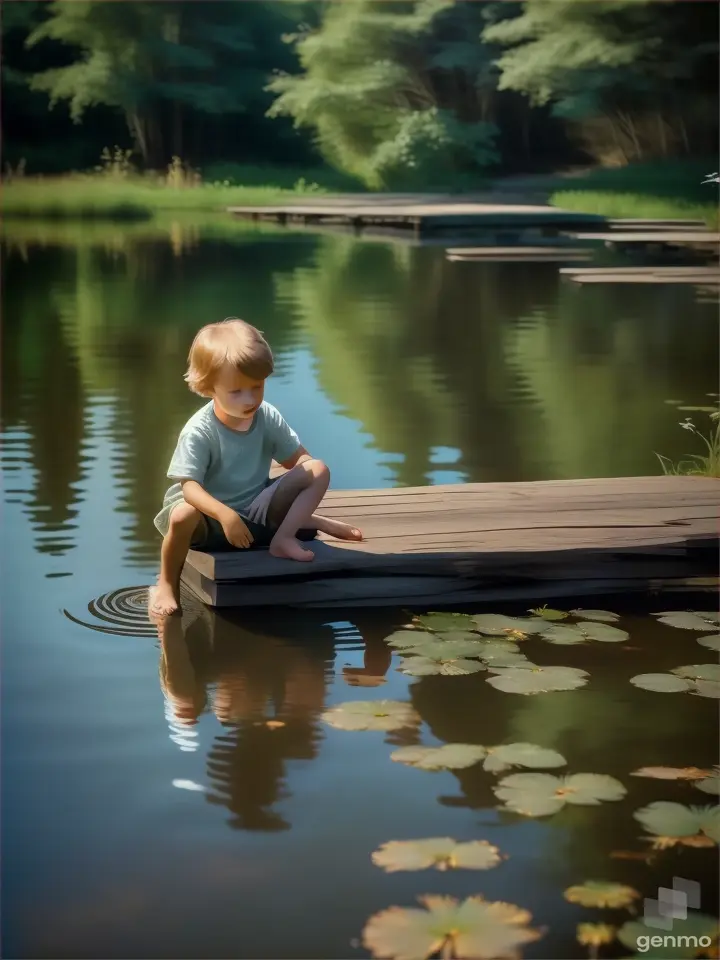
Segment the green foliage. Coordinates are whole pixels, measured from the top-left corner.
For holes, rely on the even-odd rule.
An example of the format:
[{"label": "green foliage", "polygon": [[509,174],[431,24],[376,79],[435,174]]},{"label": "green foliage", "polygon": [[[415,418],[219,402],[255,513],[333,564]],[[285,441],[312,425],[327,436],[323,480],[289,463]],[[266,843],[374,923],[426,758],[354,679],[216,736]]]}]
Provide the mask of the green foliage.
[{"label": "green foliage", "polygon": [[[486,26],[483,39],[509,47],[496,62],[501,74],[498,88],[518,91],[528,96],[534,105],[551,104],[555,115],[573,121],[605,120],[604,139],[613,138],[619,158],[667,155],[681,144],[689,152],[689,127],[704,125],[708,131],[717,131],[717,83],[709,78],[717,73],[717,11],[698,4],[689,18],[684,4],[634,0],[535,0],[525,4],[518,15]],[[716,134],[706,139],[708,144],[716,142]]]},{"label": "green foliage", "polygon": [[[280,37],[286,17],[277,4],[208,2],[200,4],[168,0],[160,4],[151,0],[137,0],[128,6],[111,5],[101,0],[53,0],[48,6],[49,15],[27,38],[30,48],[44,40],[54,40],[76,51],[70,64],[35,73],[30,82],[31,88],[47,92],[51,106],[60,101],[67,101],[73,121],[80,122],[88,109],[101,104],[122,110],[142,160],[156,166],[168,161],[170,153],[181,153],[182,113],[229,116],[266,108],[269,100],[264,88],[272,63],[288,61]],[[166,144],[174,140],[170,152]]]},{"label": "green foliage", "polygon": [[329,5],[319,31],[293,36],[304,73],[298,76],[277,75],[269,88],[279,95],[268,115],[290,115],[298,126],[312,129],[323,154],[333,165],[360,178],[368,187],[421,186],[448,180],[455,171],[479,170],[500,159],[495,146],[497,128],[483,119],[482,88],[492,81],[488,56],[477,37],[481,21],[480,14],[453,0],[414,0],[400,9],[374,0],[361,0],[355,3]]}]

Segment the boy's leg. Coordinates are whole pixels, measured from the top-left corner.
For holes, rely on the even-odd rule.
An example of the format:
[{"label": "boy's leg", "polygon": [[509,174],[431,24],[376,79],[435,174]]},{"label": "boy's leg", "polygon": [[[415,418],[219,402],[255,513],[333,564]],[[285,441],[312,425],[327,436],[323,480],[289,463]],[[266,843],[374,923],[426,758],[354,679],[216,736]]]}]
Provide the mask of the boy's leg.
[{"label": "boy's leg", "polygon": [[270,546],[270,553],[279,557],[308,561],[313,559],[314,554],[300,545],[295,535],[302,528],[315,528],[344,539],[363,539],[360,531],[340,522],[318,516],[315,511],[328,488],[330,476],[327,466],[320,460],[310,460],[296,466],[283,477],[268,507],[267,520],[269,525],[278,527]]},{"label": "boy's leg", "polygon": [[204,521],[201,512],[185,502],[179,504],[171,511],[168,534],[164,537],[161,552],[161,568],[157,586],[154,590],[150,610],[155,616],[167,616],[179,610],[179,589],[181,572],[196,529]]}]

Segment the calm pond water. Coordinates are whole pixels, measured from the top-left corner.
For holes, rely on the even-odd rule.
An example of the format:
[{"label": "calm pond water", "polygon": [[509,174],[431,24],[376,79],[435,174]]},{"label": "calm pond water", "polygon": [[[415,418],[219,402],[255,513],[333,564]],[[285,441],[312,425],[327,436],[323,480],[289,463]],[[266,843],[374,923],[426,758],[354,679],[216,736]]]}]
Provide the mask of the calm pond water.
[{"label": "calm pond water", "polygon": [[[718,849],[677,847],[645,860],[611,857],[612,852],[648,850],[633,811],[659,799],[700,807],[718,799],[686,782],[631,777],[641,765],[709,766],[717,762],[717,701],[689,695],[651,693],[628,684],[631,676],[717,660],[693,632],[659,624],[650,612],[684,607],[688,600],[649,598],[641,611],[617,606],[628,642],[556,646],[536,637],[523,641],[523,652],[538,664],[580,667],[591,675],[583,689],[530,696],[507,694],[485,682],[489,675],[409,677],[397,671],[403,660],[383,640],[410,619],[403,611],[213,613],[191,603],[161,640],[144,617],[144,591],[156,575],[159,540],[151,522],[166,486],[165,471],[179,429],[198,405],[181,380],[189,344],[198,326],[236,313],[264,329],[279,362],[265,395],[284,412],[310,450],[328,461],[336,488],[650,474],[659,471],[654,451],[675,458],[701,450],[677,422],[688,415],[705,427],[706,414],[681,412],[667,400],[706,407],[718,381],[717,309],[688,287],[596,286],[579,289],[560,281],[557,264],[448,263],[443,250],[324,234],[286,233],[213,223],[189,229],[178,223],[166,227],[39,224],[4,225],[2,374],[3,556],[2,786],[3,954],[10,957],[239,958],[362,958],[362,928],[373,914],[426,893],[484,897],[526,907],[545,936],[524,948],[526,958],[587,957],[574,938],[578,921],[624,922],[630,914],[569,904],[562,890],[589,879],[621,881],[651,898],[675,876],[701,881],[703,912],[716,914]],[[431,773],[389,759],[398,745],[530,743],[560,751],[568,765],[550,774],[593,772],[615,776],[629,791],[622,800],[533,818],[498,811],[494,775],[481,766]],[[370,855],[386,841],[439,837],[488,840],[508,857],[493,869],[384,873]],[[413,703],[422,725],[391,733],[337,730],[320,717],[334,703],[382,698]],[[615,943],[603,955],[621,957],[633,952]],[[508,605],[494,612],[524,614]]]}]

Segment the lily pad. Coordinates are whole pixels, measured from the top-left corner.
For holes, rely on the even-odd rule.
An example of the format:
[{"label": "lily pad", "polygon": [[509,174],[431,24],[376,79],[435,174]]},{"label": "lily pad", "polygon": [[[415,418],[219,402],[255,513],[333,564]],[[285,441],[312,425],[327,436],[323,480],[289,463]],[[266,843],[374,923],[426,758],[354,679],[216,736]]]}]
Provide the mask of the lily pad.
[{"label": "lily pad", "polygon": [[373,701],[352,701],[341,703],[325,711],[321,716],[324,721],[335,728],[350,731],[366,730],[391,731],[418,725],[422,720],[410,704],[391,700],[375,700]]},{"label": "lily pad", "polygon": [[693,784],[696,788],[706,793],[720,796],[720,768],[716,768],[716,772],[702,779],[695,780]]},{"label": "lily pad", "polygon": [[545,692],[576,689],[586,684],[589,676],[587,672],[578,668],[566,667],[540,667],[533,665],[532,669],[489,667],[490,672],[498,674],[487,679],[489,684],[504,692],[528,695],[533,695]]},{"label": "lily pad", "polygon": [[599,923],[584,923],[578,924],[576,935],[578,943],[585,946],[597,947],[611,943],[615,938],[616,928],[611,925]]},{"label": "lily pad", "polygon": [[599,642],[622,642],[628,639],[629,635],[627,632],[603,622],[583,621],[575,625],[590,639]]},{"label": "lily pad", "polygon": [[714,681],[698,680],[693,683],[694,688],[693,692],[700,696],[708,698],[720,699],[720,683]]},{"label": "lily pad", "polygon": [[391,759],[400,762],[426,770],[461,769],[469,767],[484,759],[487,753],[485,746],[458,743],[460,744],[446,744],[438,747],[409,746],[400,748],[391,754]]},{"label": "lily pad", "polygon": [[720,615],[712,612],[680,611],[667,611],[660,613],[653,614],[659,618],[659,621],[667,625],[683,629],[699,631],[711,631],[717,629],[720,624]]},{"label": "lily pad", "polygon": [[502,859],[498,848],[483,840],[466,842],[458,842],[451,838],[443,837],[409,841],[388,841],[372,854],[372,862],[389,873],[403,871],[417,871],[433,867],[442,871],[449,869],[489,869],[498,865]]},{"label": "lily pad", "polygon": [[631,775],[636,776],[667,780],[700,780],[712,776],[712,771],[695,767],[677,768],[671,767],[658,766],[654,767],[644,767],[632,772]]},{"label": "lily pad", "polygon": [[717,844],[720,840],[720,806],[687,806],[674,802],[656,801],[636,811],[633,815],[648,833],[659,839],[657,846],[661,847],[674,845],[668,841],[685,842],[683,838],[705,837]]},{"label": "lily pad", "polygon": [[434,632],[457,631],[466,631],[474,629],[473,618],[467,614],[440,612],[432,612],[427,614],[416,616],[412,619],[426,629]]},{"label": "lily pad", "polygon": [[553,768],[565,765],[567,761],[561,754],[553,750],[529,743],[514,743],[487,748],[487,756],[484,762],[483,766],[486,771],[495,773],[504,771],[516,766],[539,769],[548,768]]},{"label": "lily pad", "polygon": [[675,676],[693,680],[702,680],[716,682],[720,682],[720,664],[695,664],[676,668],[671,671]]},{"label": "lily pad", "polygon": [[388,960],[424,960],[440,952],[447,957],[473,958],[477,960],[512,960],[518,956],[518,947],[541,938],[541,932],[528,926],[532,918],[528,911],[509,903],[485,901],[481,896],[469,897],[462,902],[450,897],[428,895],[418,898],[425,909],[392,907],[376,914],[369,919],[363,931],[363,945],[373,957]]},{"label": "lily pad", "polygon": [[630,683],[642,689],[654,692],[674,693],[690,690],[692,685],[689,682],[671,674],[653,673],[637,675],[629,679]]},{"label": "lily pad", "polygon": [[565,899],[572,903],[576,903],[586,907],[620,909],[631,905],[634,900],[640,897],[640,893],[632,887],[618,883],[610,882],[589,880],[582,884],[569,887],[564,892]]},{"label": "lily pad", "polygon": [[720,634],[713,635],[707,636],[697,638],[697,642],[701,645],[717,652],[720,652]]},{"label": "lily pad", "polygon": [[451,660],[460,657],[481,657],[483,650],[483,645],[479,638],[475,641],[462,639],[454,640],[444,640],[431,634],[424,634],[422,639],[416,644],[403,650],[403,653],[416,654],[433,659]]},{"label": "lily pad", "polygon": [[435,638],[431,634],[423,630],[413,630],[409,629],[394,632],[384,640],[388,645],[399,649],[410,648],[429,642]]},{"label": "lily pad", "polygon": [[427,676],[432,675],[455,676],[468,675],[487,670],[486,665],[478,660],[470,660],[457,657],[453,658],[445,658],[438,656],[431,657],[419,655],[406,660],[399,669],[401,673],[411,676]]},{"label": "lily pad", "polygon": [[542,618],[524,619],[496,614],[482,614],[474,617],[475,628],[484,634],[494,636],[510,636],[514,637],[541,632],[546,627],[546,623]]},{"label": "lily pad", "polygon": [[568,618],[568,613],[550,608],[545,605],[543,607],[535,609],[529,609],[528,612],[532,613],[535,617],[540,617],[546,620],[553,621],[562,620]]},{"label": "lily pad", "polygon": [[662,931],[641,921],[628,921],[620,929],[617,934],[618,939],[626,946],[637,951],[637,956],[647,957],[653,960],[690,960],[698,955],[698,943],[701,938],[716,939],[720,930],[718,919],[693,911],[685,919],[672,918],[672,935],[663,946],[652,946],[648,949],[640,950],[640,946],[646,942],[649,946]]},{"label": "lily pad", "polygon": [[541,633],[541,637],[556,645],[573,645],[587,642],[587,638],[578,625],[553,624]]},{"label": "lily pad", "polygon": [[604,801],[618,801],[626,795],[627,790],[620,782],[611,776],[600,774],[576,774],[565,777],[557,777],[549,774],[531,773],[511,774],[502,780],[493,789],[497,797],[505,803],[505,809],[527,816],[546,816],[557,812],[568,803],[582,805],[598,805]]},{"label": "lily pad", "polygon": [[605,622],[614,622],[619,619],[619,615],[610,611],[598,610],[589,610],[577,608],[570,611],[572,616],[586,620]]}]

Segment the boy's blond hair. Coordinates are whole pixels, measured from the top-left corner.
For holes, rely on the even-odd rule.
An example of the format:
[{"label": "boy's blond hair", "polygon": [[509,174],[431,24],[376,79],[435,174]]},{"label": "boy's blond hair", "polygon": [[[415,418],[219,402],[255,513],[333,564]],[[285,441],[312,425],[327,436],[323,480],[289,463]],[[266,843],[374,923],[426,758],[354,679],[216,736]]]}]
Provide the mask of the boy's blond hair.
[{"label": "boy's blond hair", "polygon": [[207,325],[198,332],[193,341],[188,358],[188,368],[185,379],[190,389],[201,396],[209,396],[212,392],[218,371],[226,362],[251,379],[264,380],[274,372],[274,360],[270,347],[259,330],[239,318],[229,318],[224,321]]}]

